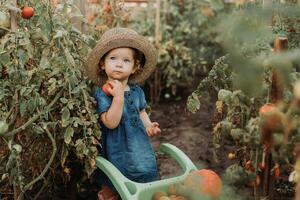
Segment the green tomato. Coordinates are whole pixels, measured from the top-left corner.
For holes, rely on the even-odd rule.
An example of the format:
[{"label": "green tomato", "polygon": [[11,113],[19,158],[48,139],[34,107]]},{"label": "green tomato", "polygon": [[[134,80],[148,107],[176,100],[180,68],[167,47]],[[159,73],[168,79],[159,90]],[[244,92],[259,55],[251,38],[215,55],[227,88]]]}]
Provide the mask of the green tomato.
[{"label": "green tomato", "polygon": [[7,132],[8,128],[8,124],[4,121],[0,121],[0,135],[2,135]]}]

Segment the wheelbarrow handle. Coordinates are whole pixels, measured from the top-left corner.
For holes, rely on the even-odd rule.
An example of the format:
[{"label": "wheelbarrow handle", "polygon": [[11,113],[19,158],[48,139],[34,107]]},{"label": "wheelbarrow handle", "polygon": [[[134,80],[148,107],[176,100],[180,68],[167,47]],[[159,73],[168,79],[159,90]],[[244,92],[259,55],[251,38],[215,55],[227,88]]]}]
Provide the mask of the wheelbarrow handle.
[{"label": "wheelbarrow handle", "polygon": [[165,153],[172,157],[180,166],[183,170],[184,173],[189,173],[193,170],[197,170],[197,168],[187,155],[178,148],[175,146],[171,144],[167,143],[162,143],[160,146],[160,150],[164,153]]}]

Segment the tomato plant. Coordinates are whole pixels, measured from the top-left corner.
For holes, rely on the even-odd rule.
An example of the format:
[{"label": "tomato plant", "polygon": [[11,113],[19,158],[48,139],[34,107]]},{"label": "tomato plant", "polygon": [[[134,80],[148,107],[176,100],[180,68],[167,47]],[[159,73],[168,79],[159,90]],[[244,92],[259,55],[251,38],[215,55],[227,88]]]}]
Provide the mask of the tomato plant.
[{"label": "tomato plant", "polygon": [[[91,37],[82,33],[73,27],[71,20],[73,13],[69,13],[73,6],[70,2],[62,0],[57,8],[50,6],[49,1],[27,0],[20,0],[14,9],[26,4],[34,5],[34,10],[23,7],[23,17],[27,18],[36,15],[29,20],[23,20],[20,15],[15,15],[18,26],[17,30],[13,31],[8,30],[6,34],[0,39],[0,124],[1,132],[0,136],[1,156],[0,172],[2,176],[0,193],[14,194],[20,197],[33,193],[37,199],[39,194],[46,193],[59,187],[53,179],[59,179],[66,184],[75,176],[80,180],[81,176],[90,177],[96,167],[95,159],[98,153],[97,147],[101,132],[98,126],[98,116],[94,110],[94,100],[90,94],[91,90],[89,81],[85,79],[83,70],[84,60],[91,47],[95,42]],[[10,6],[5,0],[0,0],[0,13],[9,13]],[[75,174],[74,163],[80,166],[80,173]],[[33,192],[41,189],[41,192]]]},{"label": "tomato plant", "polygon": [[[188,99],[187,105],[192,112],[199,110],[202,101],[206,98],[217,98],[215,105],[214,128],[212,129],[215,161],[223,160],[222,156],[227,157],[228,152],[221,152],[223,139],[230,139],[237,149],[244,153],[238,154],[234,164],[228,167],[225,175],[231,185],[249,185],[255,187],[269,187],[274,176],[277,182],[280,172],[284,169],[286,173],[290,173],[290,166],[296,162],[293,152],[299,141],[299,103],[297,85],[300,75],[298,71],[299,61],[299,49],[295,46],[300,40],[295,38],[295,32],[299,32],[299,27],[296,23],[300,16],[295,13],[298,6],[287,3],[275,3],[267,9],[261,5],[248,2],[232,12],[221,15],[217,32],[219,40],[224,48],[227,55],[218,59],[206,78],[201,81],[197,88]],[[285,41],[285,49],[278,51],[278,40]],[[261,192],[254,195],[268,196],[273,194]],[[268,188],[270,192],[275,188]],[[230,34],[223,32],[229,30]],[[286,45],[287,39],[290,44]],[[261,177],[269,177],[268,179]]]}]

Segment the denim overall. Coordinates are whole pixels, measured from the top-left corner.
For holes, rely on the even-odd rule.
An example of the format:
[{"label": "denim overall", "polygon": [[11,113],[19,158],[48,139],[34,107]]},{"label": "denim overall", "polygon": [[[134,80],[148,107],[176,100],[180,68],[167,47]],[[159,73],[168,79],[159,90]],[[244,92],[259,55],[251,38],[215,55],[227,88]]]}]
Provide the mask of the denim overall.
[{"label": "denim overall", "polygon": [[[130,90],[124,92],[124,105],[123,112],[120,123],[116,128],[112,129],[107,128],[102,122],[100,122],[102,133],[102,156],[111,162],[124,176],[133,181],[143,183],[158,180],[158,176],[157,165],[155,155],[141,119],[140,116],[140,111],[146,108],[147,106],[143,90],[138,85],[130,85]],[[104,92],[98,87],[95,93],[95,98],[97,102],[97,111],[100,115],[105,112],[107,112],[111,105],[113,96],[106,96]]]}]

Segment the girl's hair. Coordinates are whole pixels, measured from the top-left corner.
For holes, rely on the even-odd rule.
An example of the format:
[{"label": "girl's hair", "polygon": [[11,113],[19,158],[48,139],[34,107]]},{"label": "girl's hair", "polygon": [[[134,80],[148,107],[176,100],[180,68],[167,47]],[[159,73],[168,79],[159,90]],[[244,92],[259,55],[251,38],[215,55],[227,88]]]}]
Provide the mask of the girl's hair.
[{"label": "girl's hair", "polygon": [[[132,75],[131,76],[131,77],[135,76],[141,72],[143,67],[145,63],[145,57],[143,53],[136,49],[131,47],[127,47],[133,50],[133,54],[134,62],[135,62],[134,64],[134,68],[137,68],[136,72]],[[103,65],[104,61],[104,60],[110,51],[109,51],[106,53],[101,57],[99,62],[99,66]],[[103,71],[100,67],[100,74],[105,74],[104,69]]]}]

